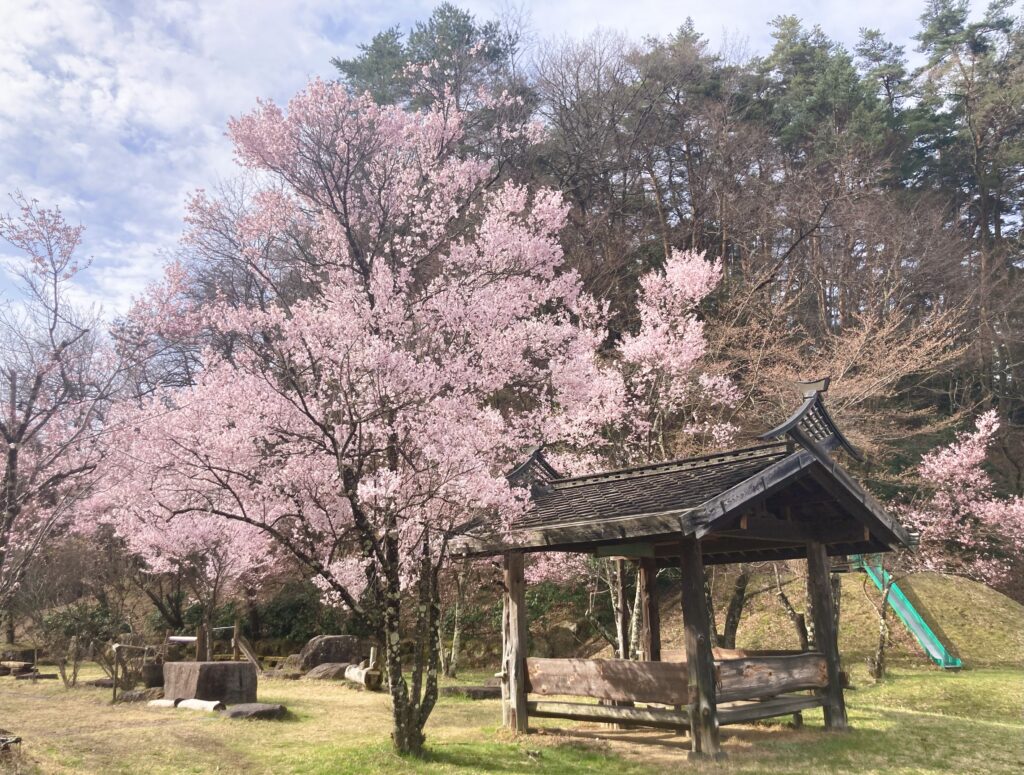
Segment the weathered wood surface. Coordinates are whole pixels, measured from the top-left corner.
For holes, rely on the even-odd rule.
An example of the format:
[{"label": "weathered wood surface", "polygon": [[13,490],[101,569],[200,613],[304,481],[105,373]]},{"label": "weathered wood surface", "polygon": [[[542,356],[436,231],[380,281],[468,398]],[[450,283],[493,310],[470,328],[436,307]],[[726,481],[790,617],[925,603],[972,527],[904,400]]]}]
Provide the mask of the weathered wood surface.
[{"label": "weathered wood surface", "polygon": [[685,710],[680,711],[652,708],[621,707],[580,703],[545,701],[532,701],[528,703],[528,714],[538,717],[555,718],[602,723],[636,724],[661,728],[678,729],[689,729],[689,716]]},{"label": "weathered wood surface", "polygon": [[644,557],[639,560],[638,579],[641,589],[641,646],[644,660],[654,662],[661,661],[661,645],[660,616],[658,594],[656,582],[657,572],[657,565],[653,557]]},{"label": "weathered wood surface", "polygon": [[817,652],[788,656],[743,658],[724,660],[716,664],[716,672],[720,688],[717,696],[719,701],[757,699],[807,689],[822,689],[828,685],[828,673],[825,657]]},{"label": "weathered wood surface", "polygon": [[808,580],[808,594],[814,622],[817,646],[826,660],[828,681],[823,693],[825,700],[823,704],[826,729],[845,730],[848,726],[847,715],[843,693],[843,679],[838,647],[834,599],[829,573],[829,562],[825,545],[812,541],[807,546]]},{"label": "weathered wood surface", "polygon": [[527,692],[548,696],[581,696],[610,701],[655,703],[669,705],[688,704],[688,682],[686,665],[681,663],[648,662],[614,659],[561,659],[531,658],[526,661]]},{"label": "weathered wood surface", "polygon": [[508,728],[525,733],[528,727],[526,664],[527,646],[527,634],[525,592],[524,557],[521,552],[510,552],[505,555],[505,603],[503,640],[504,644],[504,673],[507,684],[507,698],[504,716]]},{"label": "weathered wood surface", "polygon": [[808,709],[821,706],[823,701],[820,696],[803,694],[783,696],[758,702],[740,703],[722,706],[718,709],[719,723],[723,725],[746,723],[755,720],[787,715]]},{"label": "weathered wood surface", "polygon": [[[719,647],[713,647],[712,652],[713,658],[717,661],[729,659],[764,657],[778,657],[804,654],[809,652],[798,650],[764,650],[742,649],[731,649]],[[663,661],[686,663],[685,649],[663,649],[661,655]]]},{"label": "weathered wood surface", "polygon": [[700,546],[696,538],[689,536],[680,541],[681,598],[684,624],[684,634],[689,680],[689,712],[691,720],[692,756],[709,756],[717,758],[722,755],[719,736],[719,724],[717,716],[716,681],[711,642],[710,622],[705,591],[705,578]]}]

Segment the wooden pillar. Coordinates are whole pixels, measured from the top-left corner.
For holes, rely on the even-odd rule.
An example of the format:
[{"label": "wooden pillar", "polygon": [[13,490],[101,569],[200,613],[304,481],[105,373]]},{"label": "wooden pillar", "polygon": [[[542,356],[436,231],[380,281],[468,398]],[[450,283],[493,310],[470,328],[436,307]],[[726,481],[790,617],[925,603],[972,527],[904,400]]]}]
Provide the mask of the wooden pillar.
[{"label": "wooden pillar", "polygon": [[236,617],[233,628],[232,639],[232,661],[241,661],[240,639],[241,633],[241,626],[240,619]]},{"label": "wooden pillar", "polygon": [[627,601],[625,578],[625,559],[615,559],[616,583],[616,596],[618,612],[616,623],[619,646],[619,659],[629,659],[629,613]]},{"label": "wooden pillar", "polygon": [[528,728],[526,681],[527,633],[525,597],[524,557],[522,552],[507,552],[505,556],[505,587],[503,621],[504,662],[503,666],[504,682],[507,688],[503,693],[504,702],[503,721],[508,728],[520,732],[526,732]]},{"label": "wooden pillar", "polygon": [[832,730],[844,730],[848,728],[847,716],[842,686],[840,657],[838,648],[834,598],[829,575],[829,561],[825,544],[810,541],[807,546],[808,582],[808,596],[811,606],[817,649],[825,656],[828,678],[828,686],[824,691],[824,715],[826,728]]},{"label": "wooden pillar", "polygon": [[112,704],[116,702],[119,677],[120,653],[119,644],[115,643],[112,646],[113,655],[112,676]]},{"label": "wooden pillar", "polygon": [[652,557],[644,557],[639,560],[638,579],[641,589],[641,646],[643,653],[643,659],[647,661],[661,661],[660,619],[659,602],[656,584],[657,570],[656,560]]},{"label": "wooden pillar", "polygon": [[680,566],[682,574],[682,602],[689,687],[689,708],[692,744],[691,757],[724,757],[720,744],[716,697],[716,682],[707,604],[704,589],[704,569],[699,542],[695,537],[688,536],[680,543]]}]

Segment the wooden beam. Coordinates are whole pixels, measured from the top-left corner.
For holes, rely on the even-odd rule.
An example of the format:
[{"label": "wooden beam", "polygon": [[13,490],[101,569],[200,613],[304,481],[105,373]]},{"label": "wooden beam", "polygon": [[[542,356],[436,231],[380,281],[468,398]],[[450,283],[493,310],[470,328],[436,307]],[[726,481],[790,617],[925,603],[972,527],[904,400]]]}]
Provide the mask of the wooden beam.
[{"label": "wooden beam", "polygon": [[692,723],[691,735],[692,741],[691,757],[723,757],[720,745],[716,698],[716,685],[708,613],[704,588],[704,570],[699,542],[691,535],[683,539],[680,544],[680,567],[682,574],[682,602],[689,683],[689,712]]},{"label": "wooden beam", "polygon": [[826,660],[828,684],[823,693],[823,703],[826,728],[832,730],[844,730],[848,728],[847,715],[843,693],[840,657],[838,647],[834,599],[829,574],[829,562],[825,545],[818,542],[810,542],[807,546],[808,580],[808,598],[811,604],[817,647]]},{"label": "wooden beam", "polygon": [[689,717],[686,711],[651,708],[624,707],[578,703],[545,701],[530,701],[528,705],[529,714],[537,717],[556,718],[599,723],[632,724],[680,730],[689,729]]},{"label": "wooden beam", "polygon": [[743,703],[721,708],[719,712],[721,725],[745,723],[756,720],[795,713],[822,705],[822,697],[810,695],[788,695],[759,702]]},{"label": "wooden beam", "polygon": [[826,688],[828,684],[828,670],[823,654],[810,652],[796,655],[747,657],[723,660],[717,663],[716,670],[718,681],[721,687],[716,699],[720,701],[747,700],[761,699],[795,691]]},{"label": "wooden beam", "polygon": [[641,597],[641,647],[644,661],[661,661],[661,641],[659,600],[657,588],[657,565],[653,557],[644,557],[639,560],[638,575]]},{"label": "wooden beam", "polygon": [[648,662],[614,659],[561,659],[529,658],[526,663],[527,689],[529,693],[550,696],[579,696],[614,702],[639,702],[672,705],[686,705],[689,701],[687,664],[677,662]]},{"label": "wooden beam", "polygon": [[524,556],[522,552],[507,552],[505,558],[504,631],[503,635],[504,651],[503,675],[508,689],[503,692],[504,704],[503,719],[507,727],[517,732],[527,732],[528,720],[526,698],[526,673],[527,633],[525,595]]},{"label": "wooden beam", "polygon": [[599,557],[616,558],[629,558],[654,557],[654,546],[648,542],[617,544],[596,547],[595,556]]}]

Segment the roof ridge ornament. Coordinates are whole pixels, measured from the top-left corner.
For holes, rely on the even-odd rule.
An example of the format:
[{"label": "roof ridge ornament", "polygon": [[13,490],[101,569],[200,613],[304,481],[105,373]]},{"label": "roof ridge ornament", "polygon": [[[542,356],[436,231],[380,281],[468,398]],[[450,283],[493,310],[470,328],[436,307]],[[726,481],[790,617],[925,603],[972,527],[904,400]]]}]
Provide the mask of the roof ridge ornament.
[{"label": "roof ridge ornament", "polygon": [[823,395],[828,390],[831,380],[830,375],[820,379],[808,381],[799,381],[795,383],[800,389],[805,400],[801,407],[784,422],[758,438],[762,440],[773,440],[785,436],[791,439],[815,455],[823,464],[828,465],[831,459],[827,452],[841,447],[857,461],[864,461],[864,456],[840,431],[824,404]]}]

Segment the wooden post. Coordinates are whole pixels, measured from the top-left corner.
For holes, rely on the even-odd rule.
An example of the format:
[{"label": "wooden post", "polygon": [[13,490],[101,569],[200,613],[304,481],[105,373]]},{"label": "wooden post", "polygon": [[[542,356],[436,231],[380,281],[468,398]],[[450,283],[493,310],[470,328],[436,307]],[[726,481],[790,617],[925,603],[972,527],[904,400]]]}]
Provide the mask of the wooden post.
[{"label": "wooden post", "polygon": [[661,657],[660,617],[658,594],[656,585],[657,567],[654,557],[644,557],[639,560],[638,581],[641,587],[641,646],[643,653],[643,659],[649,661],[660,661]]},{"label": "wooden post", "polygon": [[115,643],[112,646],[113,655],[112,684],[112,703],[116,703],[119,669],[120,655],[119,644]]},{"label": "wooden post", "polygon": [[619,645],[619,659],[629,659],[629,615],[625,585],[625,559],[615,559],[616,585],[616,596],[618,611],[616,626]]},{"label": "wooden post", "polygon": [[833,594],[829,573],[829,561],[825,544],[810,541],[807,545],[808,592],[816,638],[816,647],[825,657],[828,676],[828,686],[824,691],[824,707],[825,727],[830,730],[847,730],[848,722],[842,685],[840,657],[838,647]]},{"label": "wooden post", "polygon": [[195,651],[195,662],[208,661],[208,649],[207,645],[208,637],[207,629],[205,623],[200,623],[197,632]]},{"label": "wooden post", "polygon": [[692,747],[690,758],[705,757],[720,758],[724,756],[720,744],[716,697],[716,682],[707,605],[704,589],[704,569],[699,542],[694,536],[686,536],[680,544],[680,566],[682,574],[682,601],[689,686],[689,707]]},{"label": "wooden post", "polygon": [[240,619],[236,617],[233,628],[232,641],[232,661],[240,661],[241,659],[240,639],[241,633],[241,626]]},{"label": "wooden post", "polygon": [[518,732],[526,732],[528,727],[526,681],[527,633],[525,598],[524,557],[522,552],[507,552],[505,558],[504,634],[503,639],[505,645],[503,670],[507,684],[507,694],[503,718],[507,727]]}]

